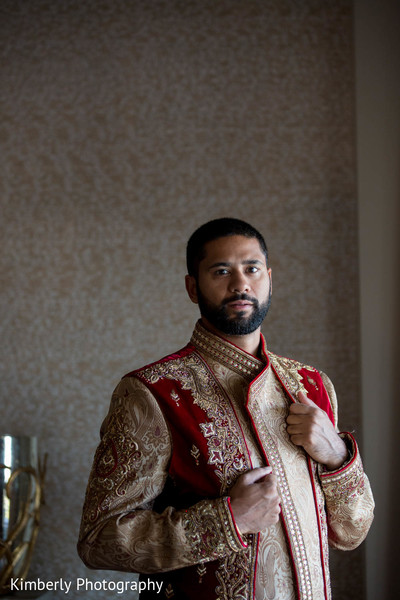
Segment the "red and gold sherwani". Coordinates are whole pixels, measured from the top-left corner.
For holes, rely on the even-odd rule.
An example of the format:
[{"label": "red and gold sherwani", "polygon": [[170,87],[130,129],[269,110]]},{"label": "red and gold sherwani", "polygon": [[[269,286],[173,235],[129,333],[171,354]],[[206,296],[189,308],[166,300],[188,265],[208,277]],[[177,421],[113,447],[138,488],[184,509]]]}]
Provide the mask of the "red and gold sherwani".
[{"label": "red and gold sherwani", "polygon": [[[350,434],[342,434],[349,449],[349,460],[337,471],[329,472],[312,460],[303,450],[290,442],[286,429],[286,417],[298,391],[302,390],[337,423],[337,405],[334,389],[326,375],[290,359],[279,357],[266,350],[262,337],[261,361],[206,330],[198,323],[189,344],[180,351],[124,377],[114,392],[109,412],[102,426],[102,439],[96,454],[87,490],[78,548],[82,558],[89,567],[141,573],[164,584],[161,594],[153,594],[158,598],[224,600],[326,600],[331,598],[328,561],[328,545],[341,549],[353,549],[364,540],[373,517],[373,499],[355,441]],[[282,509],[280,522],[257,535],[241,535],[236,527],[230,507],[229,490],[241,473],[268,463],[277,477]],[[154,597],[147,591],[142,598]]]}]

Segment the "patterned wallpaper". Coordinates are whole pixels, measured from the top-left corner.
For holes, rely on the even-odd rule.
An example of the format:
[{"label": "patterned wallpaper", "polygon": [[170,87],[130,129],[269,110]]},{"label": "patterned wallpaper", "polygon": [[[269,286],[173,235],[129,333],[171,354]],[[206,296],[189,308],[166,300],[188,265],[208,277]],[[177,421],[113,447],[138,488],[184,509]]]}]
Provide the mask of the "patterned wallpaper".
[{"label": "patterned wallpaper", "polygon": [[[139,1],[107,0],[2,0],[0,7],[0,148],[1,254],[0,263],[1,341],[1,433],[38,435],[41,451],[49,454],[45,505],[42,510],[42,524],[30,576],[45,579],[116,579],[116,574],[91,572],[80,563],[75,548],[86,481],[111,392],[121,375],[186,344],[198,313],[184,292],[186,239],[196,227],[211,218],[230,215],[246,219],[260,228],[269,242],[274,282],[273,304],[264,331],[272,350],[311,363],[326,371],[335,382],[341,404],[341,427],[358,430],[360,420],[359,395],[358,288],[354,137],[352,1],[301,0],[161,0]],[[333,555],[334,585],[341,600],[363,598],[363,552]],[[112,598],[120,595],[102,591],[70,592],[68,598]],[[51,594],[54,599],[66,597],[62,590]],[[117,579],[132,580],[132,576],[117,574]]]}]

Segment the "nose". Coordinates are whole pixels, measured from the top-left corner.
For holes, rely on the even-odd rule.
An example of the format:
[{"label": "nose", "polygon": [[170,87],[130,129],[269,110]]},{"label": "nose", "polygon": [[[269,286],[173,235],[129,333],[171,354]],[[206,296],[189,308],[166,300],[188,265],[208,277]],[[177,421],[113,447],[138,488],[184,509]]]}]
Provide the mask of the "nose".
[{"label": "nose", "polygon": [[249,291],[250,287],[249,283],[245,274],[240,271],[234,271],[231,276],[229,283],[229,288],[230,292],[243,293]]}]

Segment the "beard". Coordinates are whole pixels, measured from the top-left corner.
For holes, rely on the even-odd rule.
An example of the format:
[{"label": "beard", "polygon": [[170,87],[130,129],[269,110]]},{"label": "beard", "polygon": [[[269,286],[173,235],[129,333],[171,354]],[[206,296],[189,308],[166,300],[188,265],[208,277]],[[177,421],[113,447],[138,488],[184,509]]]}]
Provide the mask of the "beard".
[{"label": "beard", "polygon": [[[261,325],[267,314],[271,303],[271,289],[270,287],[268,298],[264,303],[260,304],[257,299],[245,294],[236,294],[225,300],[219,306],[211,303],[201,292],[197,284],[197,299],[201,315],[207,319],[213,326],[221,332],[227,335],[246,335],[252,333]],[[226,304],[237,300],[246,300],[253,303],[253,310],[249,316],[245,316],[244,311],[236,313],[236,316],[230,317],[227,311]]]}]

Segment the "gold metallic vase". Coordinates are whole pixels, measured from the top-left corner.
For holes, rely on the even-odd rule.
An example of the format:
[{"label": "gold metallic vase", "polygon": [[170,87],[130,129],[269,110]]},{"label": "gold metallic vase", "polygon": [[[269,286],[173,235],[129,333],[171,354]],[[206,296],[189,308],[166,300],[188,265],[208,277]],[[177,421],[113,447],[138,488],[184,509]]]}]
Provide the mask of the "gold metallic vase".
[{"label": "gold metallic vase", "polygon": [[43,493],[44,466],[40,465],[38,457],[37,442],[36,437],[17,437],[6,435],[0,435],[0,572],[0,594],[7,594],[10,590],[11,579],[26,577],[30,564],[39,526],[39,514]]}]

